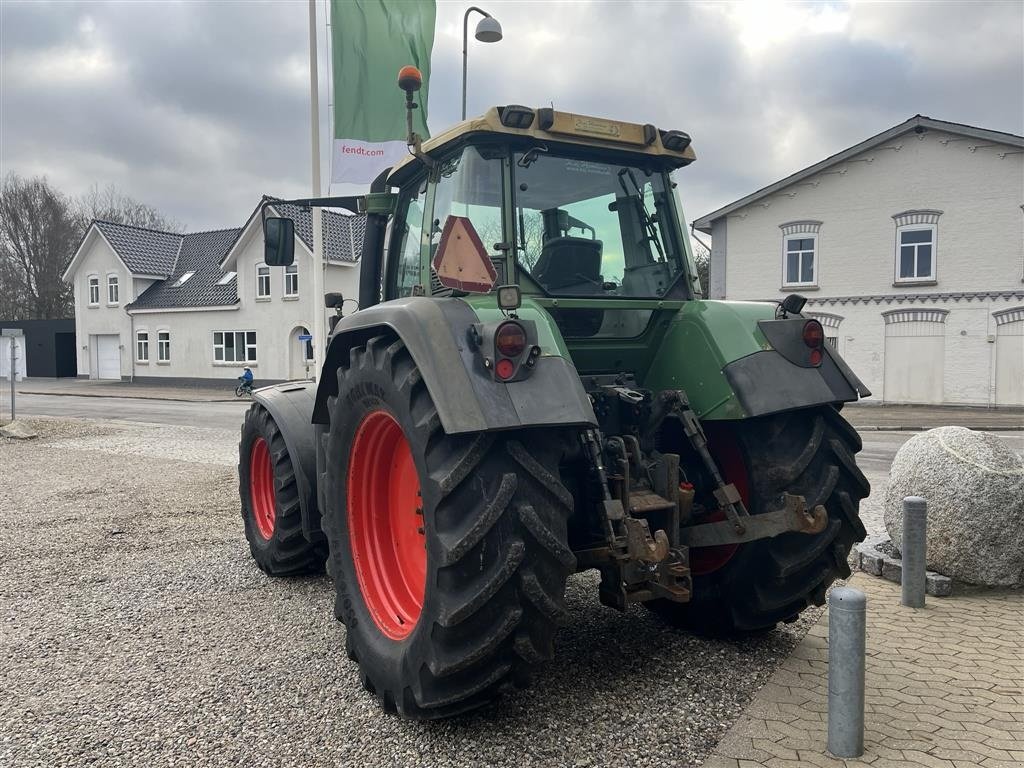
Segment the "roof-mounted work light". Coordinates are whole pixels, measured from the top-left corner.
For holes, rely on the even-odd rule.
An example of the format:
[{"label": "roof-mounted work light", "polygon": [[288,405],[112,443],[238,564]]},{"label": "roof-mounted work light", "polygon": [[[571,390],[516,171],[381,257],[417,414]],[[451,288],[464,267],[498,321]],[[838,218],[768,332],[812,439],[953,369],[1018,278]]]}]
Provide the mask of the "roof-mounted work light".
[{"label": "roof-mounted work light", "polygon": [[691,144],[691,137],[684,132],[676,130],[671,130],[662,133],[662,144],[664,148],[670,151],[682,152]]},{"label": "roof-mounted work light", "polygon": [[507,105],[501,109],[501,123],[506,127],[518,129],[527,129],[532,125],[535,114],[533,110],[527,107],[519,105]]}]

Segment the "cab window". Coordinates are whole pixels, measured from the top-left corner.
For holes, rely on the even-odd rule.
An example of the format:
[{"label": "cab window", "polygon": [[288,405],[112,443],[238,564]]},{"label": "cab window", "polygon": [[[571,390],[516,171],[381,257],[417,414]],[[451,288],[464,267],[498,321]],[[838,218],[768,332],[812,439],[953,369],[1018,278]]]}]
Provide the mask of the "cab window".
[{"label": "cab window", "polygon": [[392,251],[394,258],[390,281],[394,287],[388,298],[401,298],[413,295],[415,287],[421,284],[421,259],[425,242],[423,228],[426,203],[427,185],[425,179],[422,184],[418,185],[415,197],[410,197],[405,203],[396,224],[400,229],[392,235],[400,238],[396,249]]},{"label": "cab window", "polygon": [[[443,161],[435,171],[435,190],[430,232],[430,256],[431,262],[440,243],[445,226],[450,216],[465,217],[469,219],[493,263],[498,274],[498,284],[504,283],[503,252],[495,247],[504,241],[502,207],[502,159],[504,150],[499,154],[489,152],[485,149],[470,146],[456,156]],[[431,293],[443,295],[451,292],[442,286],[431,268]]]}]

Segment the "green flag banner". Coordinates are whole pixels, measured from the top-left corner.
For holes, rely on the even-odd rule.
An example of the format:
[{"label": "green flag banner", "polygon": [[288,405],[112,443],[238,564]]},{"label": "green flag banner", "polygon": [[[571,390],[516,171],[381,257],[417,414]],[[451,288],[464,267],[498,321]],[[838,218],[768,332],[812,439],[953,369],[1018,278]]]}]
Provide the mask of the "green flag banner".
[{"label": "green flag banner", "polygon": [[427,136],[426,109],[435,20],[435,0],[331,0],[332,57],[334,126],[331,183],[369,184],[384,168],[392,165],[407,154],[406,138],[407,132],[404,98],[397,85],[397,74],[401,67],[410,64],[419,68],[423,76],[423,86],[416,99],[420,107],[414,114],[414,129],[423,137]]}]

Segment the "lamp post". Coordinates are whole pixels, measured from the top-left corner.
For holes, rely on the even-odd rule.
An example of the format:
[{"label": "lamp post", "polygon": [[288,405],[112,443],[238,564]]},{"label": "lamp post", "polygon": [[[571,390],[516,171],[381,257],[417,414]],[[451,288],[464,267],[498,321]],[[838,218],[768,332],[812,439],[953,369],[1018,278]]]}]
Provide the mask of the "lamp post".
[{"label": "lamp post", "polygon": [[464,14],[463,35],[463,51],[462,106],[462,120],[466,119],[467,86],[468,38],[468,19],[470,14],[475,11],[483,16],[475,29],[475,38],[479,41],[489,43],[500,41],[503,35],[500,23],[485,11],[472,5]]}]

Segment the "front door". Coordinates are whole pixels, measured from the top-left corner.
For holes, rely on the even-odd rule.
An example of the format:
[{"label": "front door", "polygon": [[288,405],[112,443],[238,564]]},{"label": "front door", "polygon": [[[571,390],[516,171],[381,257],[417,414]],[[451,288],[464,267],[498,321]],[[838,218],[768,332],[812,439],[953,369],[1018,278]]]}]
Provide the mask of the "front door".
[{"label": "front door", "polygon": [[120,339],[119,335],[98,335],[94,337],[96,342],[96,368],[94,378],[117,380],[121,380],[121,360]]},{"label": "front door", "polygon": [[309,379],[312,373],[313,355],[312,342],[303,337],[311,335],[306,327],[297,327],[292,331],[289,341],[289,379],[294,380]]}]

